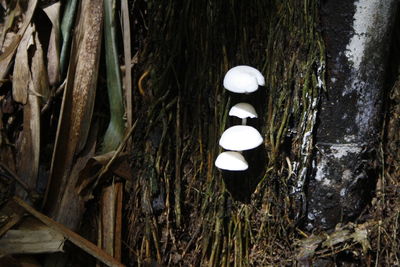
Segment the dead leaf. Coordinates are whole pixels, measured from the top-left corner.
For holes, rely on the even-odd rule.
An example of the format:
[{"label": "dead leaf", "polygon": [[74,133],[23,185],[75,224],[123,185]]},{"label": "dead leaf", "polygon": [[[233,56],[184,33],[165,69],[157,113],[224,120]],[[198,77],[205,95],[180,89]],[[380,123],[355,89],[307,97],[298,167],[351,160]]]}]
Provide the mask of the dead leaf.
[{"label": "dead leaf", "polygon": [[56,222],[50,218],[39,212],[26,203],[22,200],[17,197],[14,197],[14,201],[32,215],[51,228],[60,233],[67,239],[74,244],[86,252],[102,262],[109,266],[116,267],[123,267],[124,265],[122,264],[107,253],[100,249],[95,245],[69,229],[62,224]]},{"label": "dead leaf", "polygon": [[101,241],[101,246],[104,250],[115,258],[120,260],[121,256],[121,250],[115,248],[120,248],[121,242],[121,218],[120,216],[122,208],[122,195],[123,187],[121,182],[118,182],[103,188],[101,199],[101,207],[100,226],[101,234],[99,238]]},{"label": "dead leaf", "polygon": [[52,86],[56,86],[60,81],[60,21],[60,9],[61,3],[58,1],[43,9],[49,18],[52,24],[52,28],[50,36],[49,44],[47,54],[47,70],[49,78],[49,84]]},{"label": "dead leaf", "polygon": [[31,68],[32,82],[30,86],[30,90],[29,94],[31,95],[38,96],[38,101],[39,99],[41,104],[47,101],[49,97],[50,93],[49,87],[48,76],[44,59],[44,53],[43,48],[40,42],[37,31],[35,31],[34,38],[35,52],[32,58]]},{"label": "dead leaf", "polygon": [[124,138],[123,142],[119,146],[116,151],[112,151],[104,154],[99,155],[89,160],[86,165],[84,169],[80,172],[78,181],[76,189],[79,194],[88,194],[87,192],[91,193],[97,185],[100,180],[104,175],[113,173],[118,176],[126,179],[131,181],[132,177],[130,166],[128,162],[127,153],[122,152],[132,134],[135,129],[137,124],[137,119]]},{"label": "dead leaf", "polygon": [[[25,90],[27,91],[27,104],[24,105],[23,116],[24,120],[23,125],[23,130],[21,133],[17,143],[17,173],[29,187],[29,189],[35,189],[36,187],[40,153],[40,109],[41,103],[49,93],[47,78],[47,74],[43,58],[43,50],[33,24],[26,31],[22,42],[18,50],[18,55],[21,49],[26,49],[21,52],[29,50],[34,51],[32,57],[30,67],[27,78],[28,86]],[[19,195],[25,197],[28,193],[24,190],[19,190]],[[31,35],[27,39],[25,35]],[[14,69],[18,69],[16,65]]]},{"label": "dead leaf", "polygon": [[85,149],[85,150],[80,153],[80,155],[74,162],[72,170],[69,176],[69,180],[64,191],[59,205],[59,209],[56,210],[53,215],[54,219],[59,222],[71,229],[75,229],[81,221],[82,216],[85,210],[85,203],[89,200],[93,198],[93,191],[87,191],[83,193],[78,191],[78,186],[79,184],[78,179],[79,175],[84,167],[86,166],[88,161],[94,156],[96,145],[97,129],[92,130],[88,139],[88,144]]},{"label": "dead leaf", "polygon": [[371,247],[368,237],[368,230],[363,226],[365,225],[361,225],[356,228],[354,233],[352,235],[353,240],[358,243],[361,244],[364,253],[367,253],[368,250],[372,248]]},{"label": "dead leaf", "polygon": [[32,218],[28,218],[15,229],[9,230],[0,240],[0,252],[2,255],[21,254],[28,254],[47,253],[62,252],[65,239],[64,236],[56,231]]},{"label": "dead leaf", "polygon": [[16,37],[17,33],[13,32],[7,32],[6,37],[5,35],[5,40],[3,41],[3,45],[0,50],[1,53],[4,53],[4,50],[10,46],[13,42],[15,37]]},{"label": "dead leaf", "polygon": [[14,24],[17,17],[21,16],[23,11],[20,6],[17,0],[12,3],[8,3],[10,4],[4,3],[3,7],[6,11],[6,15],[4,19],[4,22],[1,28],[0,43],[0,47],[2,48],[8,44],[5,41],[10,37],[8,33],[14,33],[10,30],[12,29]]},{"label": "dead leaf", "polygon": [[65,212],[59,208],[66,194],[74,194],[74,192],[68,191],[66,187],[74,189],[76,185],[76,179],[71,179],[70,175],[78,154],[82,151],[86,143],[91,123],[97,83],[98,71],[102,36],[103,14],[103,4],[102,0],[80,1],[80,14],[77,14],[77,25],[72,46],[66,86],[64,92],[60,118],[58,126],[55,147],[53,153],[51,172],[48,186],[46,191],[45,208],[53,217],[59,217],[59,213]]},{"label": "dead leaf", "polygon": [[298,252],[296,258],[300,261],[310,259],[315,255],[323,251],[325,252],[330,251],[334,253],[338,246],[344,246],[348,244],[356,243],[361,245],[363,249],[364,253],[366,253],[370,247],[370,244],[368,240],[368,229],[376,225],[376,222],[372,221],[357,225],[350,222],[345,225],[336,227],[335,231],[329,234],[323,233],[316,235],[312,235],[298,242]]},{"label": "dead leaf", "polygon": [[113,161],[109,168],[103,175],[116,175],[127,180],[131,180],[132,178],[131,169],[128,162],[128,153],[120,153],[114,160],[115,151],[112,151],[105,154],[98,155],[90,159],[84,169],[80,172],[79,177],[78,186],[77,188],[78,192],[83,192],[90,185],[95,181],[101,172],[101,170],[105,168],[112,159]]},{"label": "dead leaf", "polygon": [[29,67],[28,54],[29,46],[32,45],[32,36],[34,27],[30,24],[25,32],[19,44],[16,54],[13,73],[13,84],[12,93],[14,101],[18,102],[22,104],[26,104],[28,96],[28,88],[30,80],[31,80]]},{"label": "dead leaf", "polygon": [[27,28],[30,23],[37,5],[38,0],[29,0],[28,7],[24,17],[23,24],[14,38],[10,45],[4,50],[3,54],[0,55],[0,80],[4,79],[9,70],[10,64],[11,66],[11,61],[14,56],[22,36],[23,36]]},{"label": "dead leaf", "polygon": [[133,117],[132,96],[132,79],[131,74],[132,76],[131,59],[131,37],[130,22],[129,15],[128,0],[122,0],[121,3],[122,20],[123,30],[124,55],[125,69],[124,82],[125,98],[126,104],[127,124],[127,128],[131,127],[133,122],[132,115]]}]

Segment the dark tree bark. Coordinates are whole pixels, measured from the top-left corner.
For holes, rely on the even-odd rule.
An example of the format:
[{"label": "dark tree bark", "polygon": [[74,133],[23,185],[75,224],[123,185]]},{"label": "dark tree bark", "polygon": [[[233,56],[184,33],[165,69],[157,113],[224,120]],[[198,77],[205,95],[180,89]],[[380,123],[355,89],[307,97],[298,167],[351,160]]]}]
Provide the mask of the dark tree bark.
[{"label": "dark tree bark", "polygon": [[330,0],[323,1],[321,18],[327,53],[326,76],[327,93],[323,95],[319,117],[319,124],[316,137],[315,154],[315,165],[308,189],[308,230],[315,227],[332,228],[339,222],[354,219],[371,199],[376,178],[375,156],[380,132],[382,99],[386,74],[387,59],[394,16],[398,1],[367,1]]}]

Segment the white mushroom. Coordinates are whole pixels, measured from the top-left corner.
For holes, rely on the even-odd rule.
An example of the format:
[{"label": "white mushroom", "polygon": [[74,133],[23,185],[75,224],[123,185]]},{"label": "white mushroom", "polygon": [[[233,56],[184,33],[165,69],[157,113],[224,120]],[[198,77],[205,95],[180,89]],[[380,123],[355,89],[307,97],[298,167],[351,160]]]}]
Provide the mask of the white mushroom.
[{"label": "white mushroom", "polygon": [[245,159],[240,153],[232,151],[228,151],[226,152],[222,152],[217,158],[215,162],[216,167],[220,169],[232,171],[242,171],[248,169],[248,164]]},{"label": "white mushroom", "polygon": [[240,65],[232,68],[227,72],[224,78],[223,84],[226,89],[235,93],[251,93],[257,90],[259,85],[264,87],[265,83],[265,80],[261,72],[254,68],[249,66],[244,65]]},{"label": "white mushroom", "polygon": [[220,139],[219,145],[225,149],[229,150],[240,151],[252,149],[262,144],[263,139],[259,132],[254,127],[242,125],[236,125],[238,126],[233,126],[225,130]]},{"label": "white mushroom", "polygon": [[242,119],[242,125],[246,125],[247,119],[248,118],[257,118],[258,116],[254,108],[251,104],[247,103],[239,103],[235,105],[230,109],[229,114],[231,116],[235,116]]}]

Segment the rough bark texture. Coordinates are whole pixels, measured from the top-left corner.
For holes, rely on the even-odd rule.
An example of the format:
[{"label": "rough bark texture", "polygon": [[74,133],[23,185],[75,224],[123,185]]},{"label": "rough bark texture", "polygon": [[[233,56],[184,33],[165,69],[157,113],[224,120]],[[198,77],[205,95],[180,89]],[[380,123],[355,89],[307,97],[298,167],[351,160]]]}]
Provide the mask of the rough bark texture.
[{"label": "rough bark texture", "polygon": [[317,227],[328,229],[333,228],[338,222],[350,220],[358,216],[372,196],[376,175],[374,157],[380,129],[382,98],[384,86],[385,73],[390,37],[397,1],[368,1],[329,0],[323,1],[321,18],[326,45],[327,57],[327,77],[326,81],[328,92],[323,96],[319,117],[319,125],[316,138],[315,165],[308,191],[308,230]]}]

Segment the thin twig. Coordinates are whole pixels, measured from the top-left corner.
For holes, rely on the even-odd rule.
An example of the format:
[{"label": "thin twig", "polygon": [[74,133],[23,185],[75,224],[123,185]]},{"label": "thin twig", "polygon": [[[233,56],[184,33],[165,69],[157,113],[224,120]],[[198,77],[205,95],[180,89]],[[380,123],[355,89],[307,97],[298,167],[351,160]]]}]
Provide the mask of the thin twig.
[{"label": "thin twig", "polygon": [[0,162],[0,167],[2,168],[16,181],[26,192],[31,193],[32,191],[29,187],[24,181],[20,179],[18,175],[8,168],[7,166]]},{"label": "thin twig", "polygon": [[10,229],[18,223],[20,222],[24,215],[24,210],[13,202],[14,201],[10,201],[3,207],[2,208],[2,213],[9,214],[7,222],[1,226],[0,231],[0,238],[4,234]]},{"label": "thin twig", "polygon": [[32,215],[51,228],[56,231],[60,233],[67,239],[78,247],[94,257],[105,264],[112,267],[117,266],[115,267],[120,267],[125,266],[116,260],[110,255],[89,241],[83,238],[63,225],[55,221],[36,210],[29,205],[21,199],[17,197],[13,197],[14,201]]},{"label": "thin twig", "polygon": [[108,162],[101,170],[99,176],[98,180],[99,179],[106,173],[108,172],[111,166],[117,158],[120,153],[121,153],[125,145],[136,127],[137,123],[137,119],[124,138],[124,139],[119,146],[115,152],[113,156]]},{"label": "thin twig", "polygon": [[67,79],[65,79],[61,85],[57,88],[53,96],[52,94],[45,104],[41,110],[41,114],[43,114],[50,108],[50,104],[54,98],[55,97],[59,95],[64,92],[64,90],[66,83]]}]

